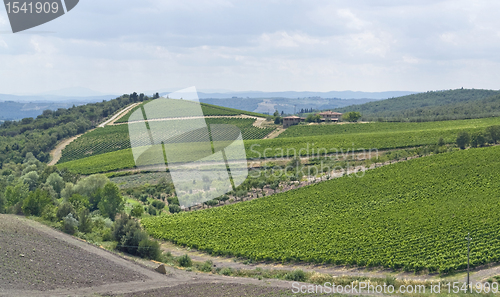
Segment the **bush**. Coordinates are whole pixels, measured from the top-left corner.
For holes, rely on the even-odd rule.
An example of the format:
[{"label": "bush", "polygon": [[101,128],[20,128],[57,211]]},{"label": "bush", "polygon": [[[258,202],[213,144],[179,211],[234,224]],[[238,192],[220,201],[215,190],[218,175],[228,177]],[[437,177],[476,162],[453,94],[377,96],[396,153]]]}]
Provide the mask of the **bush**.
[{"label": "bush", "polygon": [[205,202],[205,204],[212,207],[217,205],[218,203],[218,201],[216,200],[209,200]]},{"label": "bush", "polygon": [[211,260],[207,260],[209,261],[204,262],[199,268],[200,271],[205,272],[210,272],[212,271],[213,263]]},{"label": "bush", "polygon": [[72,216],[74,215],[70,213],[65,217],[63,219],[63,231],[68,234],[73,235],[76,231],[79,224],[77,220]]},{"label": "bush", "polygon": [[181,210],[181,208],[177,205],[169,205],[169,212],[173,214],[175,213],[179,213]]},{"label": "bush", "polygon": [[153,200],[151,204],[156,208],[160,210],[164,209],[165,207],[165,203],[163,201],[157,200]]},{"label": "bush", "polygon": [[168,204],[171,205],[180,205],[178,199],[178,197],[168,197],[167,200]]},{"label": "bush", "polygon": [[233,272],[231,268],[227,267],[225,268],[223,268],[220,272],[220,274],[227,276],[233,275],[232,274]]},{"label": "bush", "polygon": [[139,255],[143,258],[146,258],[154,260],[160,260],[161,255],[160,244],[156,241],[148,239],[143,239],[143,240],[139,242],[138,250],[137,251]]},{"label": "bush", "polygon": [[306,276],[305,272],[299,269],[298,269],[286,274],[285,277],[286,280],[295,281],[304,281],[306,280]]},{"label": "bush", "polygon": [[131,215],[135,217],[141,217],[143,215],[144,211],[143,207],[140,205],[135,205],[131,211]]},{"label": "bush", "polygon": [[190,257],[186,254],[182,256],[180,256],[177,260],[177,261],[181,267],[190,267],[192,266],[192,262]]},{"label": "bush", "polygon": [[141,196],[140,194],[140,199],[142,202],[146,202],[148,198],[148,195],[146,194],[142,194]]},{"label": "bush", "polygon": [[148,213],[153,216],[156,216],[157,213],[156,208],[151,205],[149,205],[149,207],[147,209]]}]

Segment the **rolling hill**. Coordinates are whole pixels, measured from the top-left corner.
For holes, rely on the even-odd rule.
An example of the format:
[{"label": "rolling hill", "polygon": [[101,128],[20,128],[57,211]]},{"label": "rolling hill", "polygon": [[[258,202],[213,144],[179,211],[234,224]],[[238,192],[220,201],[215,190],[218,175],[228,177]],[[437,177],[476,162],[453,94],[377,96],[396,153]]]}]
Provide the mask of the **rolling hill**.
[{"label": "rolling hill", "polygon": [[356,105],[335,109],[340,112],[357,111],[362,114],[364,120],[373,121],[379,120],[388,121],[432,121],[489,117],[500,115],[500,91],[488,90],[462,89],[442,91],[432,91],[367,103],[360,105]]}]

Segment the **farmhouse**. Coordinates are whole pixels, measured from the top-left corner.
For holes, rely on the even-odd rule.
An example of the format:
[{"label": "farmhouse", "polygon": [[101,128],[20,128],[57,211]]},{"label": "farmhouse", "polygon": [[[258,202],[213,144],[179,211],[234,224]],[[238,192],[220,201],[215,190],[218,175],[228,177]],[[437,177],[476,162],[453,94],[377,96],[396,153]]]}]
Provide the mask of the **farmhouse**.
[{"label": "farmhouse", "polygon": [[326,111],[318,114],[321,118],[322,121],[333,121],[338,122],[340,117],[342,116],[342,113],[334,112],[330,111]]},{"label": "farmhouse", "polygon": [[297,116],[288,116],[283,118],[283,128],[287,128],[293,125],[297,125],[298,124],[302,121],[305,120]]}]

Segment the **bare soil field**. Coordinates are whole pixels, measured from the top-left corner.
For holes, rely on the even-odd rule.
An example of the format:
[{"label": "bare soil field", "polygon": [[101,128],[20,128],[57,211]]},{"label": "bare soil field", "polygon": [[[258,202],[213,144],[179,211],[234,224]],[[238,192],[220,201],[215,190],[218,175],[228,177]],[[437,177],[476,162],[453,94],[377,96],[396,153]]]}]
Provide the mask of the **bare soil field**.
[{"label": "bare soil field", "polygon": [[161,274],[153,270],[159,265],[150,261],[121,255],[99,248],[24,217],[0,214],[0,296],[199,296],[292,296],[292,283],[288,281],[231,277],[185,271],[166,266],[167,274]]},{"label": "bare soil field", "polygon": [[128,270],[105,258],[100,257],[77,246],[50,236],[36,229],[14,216],[0,215],[0,293],[4,290],[29,290],[44,291],[65,288],[75,288],[95,286],[111,283],[147,280],[146,276],[136,271]]},{"label": "bare soil field", "polygon": [[[162,297],[166,296],[173,297],[193,297],[206,296],[217,297],[228,296],[235,297],[250,296],[254,297],[267,296],[297,296],[290,289],[286,290],[282,288],[278,288],[255,285],[246,285],[234,283],[225,284],[209,283],[201,284],[190,284],[180,285],[170,288],[163,288],[141,292],[121,295],[108,295],[111,296],[136,297],[148,296],[146,297]],[[306,294],[309,296],[321,296],[316,294]]]}]

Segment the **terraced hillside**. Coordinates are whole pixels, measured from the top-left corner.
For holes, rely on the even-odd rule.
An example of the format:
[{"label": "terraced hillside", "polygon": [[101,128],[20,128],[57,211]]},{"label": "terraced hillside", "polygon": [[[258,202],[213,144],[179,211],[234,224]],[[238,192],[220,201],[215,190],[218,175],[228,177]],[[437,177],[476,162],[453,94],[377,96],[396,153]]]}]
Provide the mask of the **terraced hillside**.
[{"label": "terraced hillside", "polygon": [[292,191],[237,204],[200,211],[143,219],[142,223],[152,236],[220,255],[242,256],[257,260],[294,261],[391,267],[395,269],[449,272],[466,267],[467,259],[465,237],[469,231],[473,239],[470,256],[472,266],[500,261],[500,238],[498,234],[500,209],[498,169],[500,165],[500,146],[455,152],[428,157],[395,164],[367,172],[362,179],[348,176]]}]

